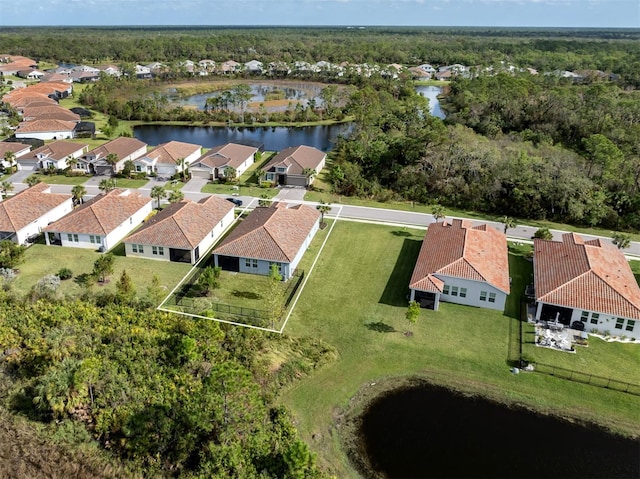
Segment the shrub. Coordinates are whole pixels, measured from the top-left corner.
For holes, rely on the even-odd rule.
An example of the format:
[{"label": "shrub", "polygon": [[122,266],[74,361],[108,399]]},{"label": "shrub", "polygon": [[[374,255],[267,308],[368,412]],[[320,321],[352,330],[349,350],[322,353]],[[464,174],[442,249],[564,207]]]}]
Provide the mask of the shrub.
[{"label": "shrub", "polygon": [[57,275],[60,279],[61,280],[65,280],[69,279],[73,277],[73,275],[72,271],[68,268],[64,267],[65,268],[62,268],[58,271]]}]

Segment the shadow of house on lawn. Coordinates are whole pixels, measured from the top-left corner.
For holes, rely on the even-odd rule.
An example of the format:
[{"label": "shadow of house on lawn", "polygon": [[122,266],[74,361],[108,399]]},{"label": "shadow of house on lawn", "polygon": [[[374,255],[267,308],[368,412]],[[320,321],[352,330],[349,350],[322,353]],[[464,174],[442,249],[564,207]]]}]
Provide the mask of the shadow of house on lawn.
[{"label": "shadow of house on lawn", "polygon": [[[402,247],[395,264],[392,270],[382,295],[379,300],[379,303],[385,304],[393,306],[406,307],[408,304],[407,296],[409,291],[408,287],[411,277],[420,249],[422,242],[421,240],[411,239],[404,239]],[[394,231],[391,233],[399,237],[398,232]]]}]

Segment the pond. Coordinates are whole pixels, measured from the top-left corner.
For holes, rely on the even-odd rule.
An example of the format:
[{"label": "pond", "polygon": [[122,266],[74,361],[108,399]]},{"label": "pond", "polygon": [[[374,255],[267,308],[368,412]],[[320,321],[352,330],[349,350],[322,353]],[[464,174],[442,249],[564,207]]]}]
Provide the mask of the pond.
[{"label": "pond", "polygon": [[513,478],[534,477],[541,478],[562,477],[566,478],[619,477],[627,478],[640,476],[639,442],[612,435],[598,428],[584,426],[514,407],[509,407],[477,397],[469,397],[427,384],[420,384],[387,393],[373,402],[360,418],[358,454],[354,462],[367,465],[362,473],[367,477],[375,476],[387,478],[408,477],[509,477]]},{"label": "pond", "polygon": [[430,110],[430,114],[439,118],[444,119],[446,116],[444,112],[441,108],[440,103],[438,97],[442,92],[442,88],[435,86],[417,86],[416,91],[421,95],[425,97],[429,100]]},{"label": "pond", "polygon": [[280,151],[290,146],[305,145],[314,147],[326,152],[332,149],[338,136],[347,136],[353,127],[353,124],[337,124],[333,125],[302,127],[199,127],[154,125],[143,125],[134,127],[133,132],[136,138],[150,145],[156,145],[173,140],[201,145],[207,148],[231,142],[253,145],[264,145],[265,150],[274,151]]},{"label": "pond", "polygon": [[[262,103],[268,112],[284,111],[291,105],[295,106],[295,104],[300,103],[305,107],[308,105],[309,101],[313,99],[318,107],[323,104],[320,94],[324,85],[306,82],[280,82],[276,83],[253,83],[249,84],[252,96],[247,105],[248,110],[258,112]],[[176,106],[183,106],[192,107],[200,110],[204,110],[207,99],[221,94],[223,92],[213,92],[198,94],[182,98],[172,95],[175,90],[169,92],[169,98]],[[240,106],[236,106],[231,109],[240,110]]]}]

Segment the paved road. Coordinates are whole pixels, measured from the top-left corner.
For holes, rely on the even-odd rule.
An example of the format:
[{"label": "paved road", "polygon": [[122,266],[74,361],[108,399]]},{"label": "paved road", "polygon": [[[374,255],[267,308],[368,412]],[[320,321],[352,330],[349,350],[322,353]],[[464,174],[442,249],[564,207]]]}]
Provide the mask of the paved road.
[{"label": "paved road", "polygon": [[[391,224],[402,226],[426,227],[435,221],[434,217],[430,214],[406,211],[347,205],[332,205],[332,209],[326,216],[333,217],[339,214],[340,218],[362,221]],[[198,192],[207,180],[195,179],[186,184],[182,190],[186,198],[197,201],[210,195]],[[507,232],[509,239],[527,241],[531,240],[537,228],[524,225],[518,225]],[[624,249],[624,253],[631,259],[640,259],[640,242],[632,242],[628,248]],[[100,193],[96,183],[100,182],[94,178],[90,181],[84,184],[87,191],[86,200]],[[315,207],[316,203],[299,200],[301,190],[291,189],[297,193],[291,196],[297,199],[285,198],[289,195],[283,195],[282,200],[291,203],[304,203]],[[252,208],[258,205],[259,198],[244,196],[236,196],[243,201],[243,208]],[[72,186],[66,185],[51,185],[52,192],[70,194]],[[502,231],[504,227],[503,223],[489,221],[471,220],[473,224],[480,224],[487,223]],[[588,240],[598,238],[611,243],[611,237],[589,235],[580,233],[582,237]],[[149,186],[153,186],[150,182],[138,191],[145,196],[149,196],[150,190]],[[25,183],[14,183],[14,192],[18,192],[27,187]],[[553,238],[559,240],[566,231],[552,230]],[[218,195],[227,198],[228,194]],[[17,175],[13,175],[11,181]],[[22,177],[16,177],[21,181]]]}]

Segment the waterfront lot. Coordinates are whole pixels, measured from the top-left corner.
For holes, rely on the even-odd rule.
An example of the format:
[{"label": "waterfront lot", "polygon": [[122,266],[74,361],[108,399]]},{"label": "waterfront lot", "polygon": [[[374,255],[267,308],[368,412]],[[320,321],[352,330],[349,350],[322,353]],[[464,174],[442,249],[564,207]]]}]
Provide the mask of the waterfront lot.
[{"label": "waterfront lot", "polygon": [[[443,303],[439,312],[422,310],[417,324],[412,325],[405,319],[407,287],[424,232],[417,230],[340,221],[336,226],[284,332],[296,336],[314,336],[334,346],[338,352],[338,359],[284,390],[281,401],[292,409],[304,438],[318,455],[320,463],[339,477],[356,477],[341,446],[340,419],[358,392],[385,379],[416,375],[470,393],[479,393],[502,402],[517,403],[542,411],[600,423],[615,430],[637,435],[640,425],[637,414],[640,398],[633,396],[533,373],[510,374],[509,367],[510,327],[517,326],[515,318],[497,312]],[[589,367],[620,362],[631,365],[639,359],[637,350],[603,346],[588,350],[593,356]],[[527,279],[525,269],[511,272],[515,282],[523,285]],[[511,299],[507,306],[508,313],[515,317],[519,300]],[[572,359],[581,361],[580,352]],[[514,430],[514,437],[522,432]]]}]

